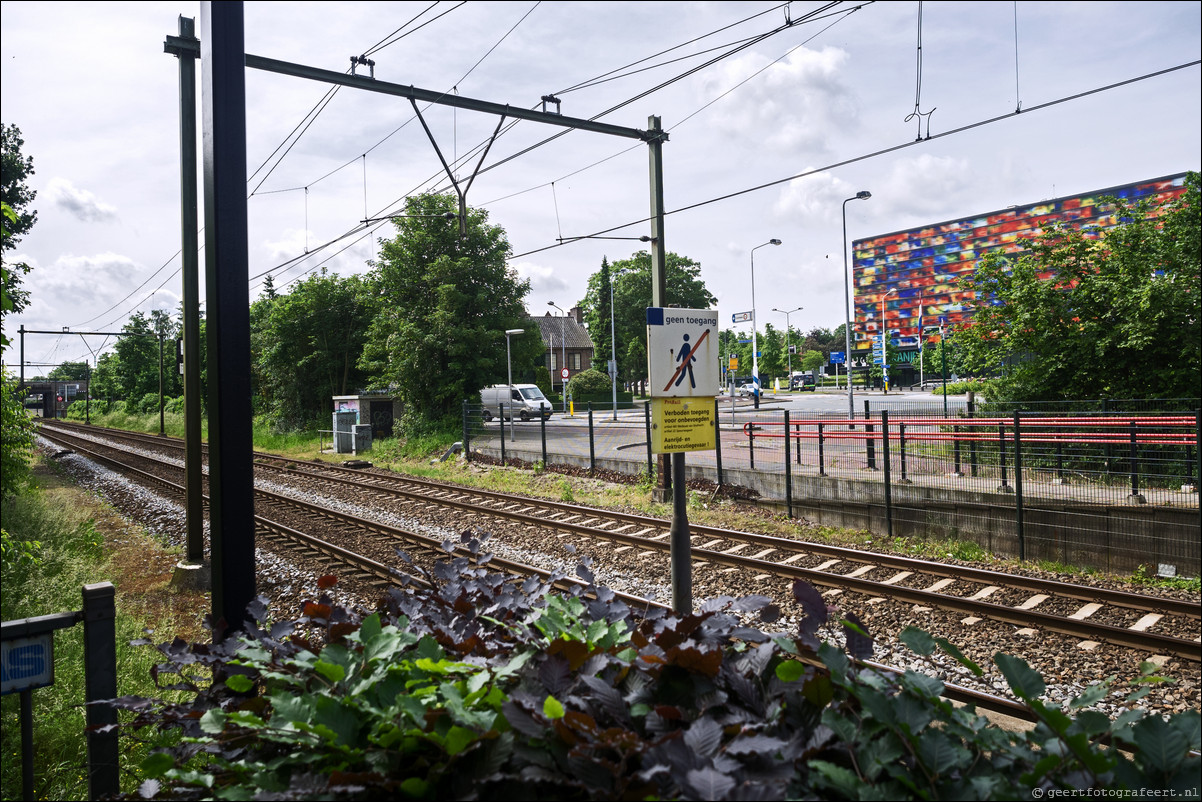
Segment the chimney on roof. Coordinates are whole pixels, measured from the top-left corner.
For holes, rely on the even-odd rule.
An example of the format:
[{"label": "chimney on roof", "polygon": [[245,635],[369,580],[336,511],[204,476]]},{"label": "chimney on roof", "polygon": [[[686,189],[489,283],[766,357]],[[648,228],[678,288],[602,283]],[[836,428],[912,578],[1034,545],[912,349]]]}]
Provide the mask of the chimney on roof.
[{"label": "chimney on roof", "polygon": [[583,325],[584,321],[583,310],[579,305],[571,308],[569,313],[571,318],[579,325]]}]

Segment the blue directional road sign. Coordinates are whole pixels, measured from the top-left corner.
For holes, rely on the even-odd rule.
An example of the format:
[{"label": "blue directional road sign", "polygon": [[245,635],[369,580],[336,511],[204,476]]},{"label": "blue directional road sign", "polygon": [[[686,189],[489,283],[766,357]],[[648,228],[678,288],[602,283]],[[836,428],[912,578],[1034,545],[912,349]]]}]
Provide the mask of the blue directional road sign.
[{"label": "blue directional road sign", "polygon": [[830,364],[845,364],[845,353],[832,351],[830,354],[829,361]]}]

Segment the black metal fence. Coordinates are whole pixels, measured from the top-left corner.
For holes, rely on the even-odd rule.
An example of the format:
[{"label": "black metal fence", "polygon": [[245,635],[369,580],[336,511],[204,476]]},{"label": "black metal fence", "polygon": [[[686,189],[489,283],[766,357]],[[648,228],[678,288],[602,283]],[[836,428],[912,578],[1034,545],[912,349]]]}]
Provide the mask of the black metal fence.
[{"label": "black metal fence", "polygon": [[[1122,572],[1144,566],[1163,573],[1198,574],[1200,527],[1198,496],[1202,422],[1195,400],[1193,411],[1153,409],[1147,404],[1106,405],[1042,405],[1008,410],[967,402],[943,412],[943,404],[896,404],[877,411],[865,400],[862,417],[770,410],[715,408],[716,450],[688,454],[690,475],[707,477],[721,485],[740,485],[781,501],[788,515],[800,514],[831,525],[868,529],[889,536],[942,536],[978,543],[991,553]],[[573,420],[557,418],[549,435],[546,421],[483,423],[478,407],[464,406],[464,436],[469,452],[546,465],[559,463],[644,477],[657,468],[650,446],[650,418],[643,403],[616,410],[577,410]]]}]

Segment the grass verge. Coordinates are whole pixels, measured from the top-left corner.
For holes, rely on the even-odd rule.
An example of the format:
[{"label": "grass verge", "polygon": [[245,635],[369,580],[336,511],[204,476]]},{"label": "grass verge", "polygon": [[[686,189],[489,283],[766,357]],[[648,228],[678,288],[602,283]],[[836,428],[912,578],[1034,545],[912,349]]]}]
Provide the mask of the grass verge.
[{"label": "grass verge", "polygon": [[[33,468],[37,487],[2,502],[3,527],[16,539],[41,541],[37,565],[4,571],[0,613],[8,620],[80,609],[83,584],[110,580],[116,587],[118,694],[155,694],[149,671],[159,653],[151,649],[129,647],[128,642],[151,628],[155,640],[171,640],[176,634],[188,640],[203,640],[206,635],[200,620],[210,607],[205,594],[178,591],[170,586],[172,569],[179,555],[58,474],[51,465],[39,460]],[[35,799],[87,799],[82,626],[77,626],[55,634],[55,685],[33,691]],[[3,799],[21,799],[19,696],[3,697],[0,789]],[[122,743],[122,791],[134,792],[140,779],[134,772],[148,747]]]}]

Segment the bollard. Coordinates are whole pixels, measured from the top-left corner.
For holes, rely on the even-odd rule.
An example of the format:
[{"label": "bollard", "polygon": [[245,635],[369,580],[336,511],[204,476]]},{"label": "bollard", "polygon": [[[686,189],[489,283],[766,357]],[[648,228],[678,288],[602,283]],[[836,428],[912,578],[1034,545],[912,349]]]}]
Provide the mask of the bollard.
[{"label": "bollard", "polygon": [[[872,434],[874,430],[873,425],[869,424],[864,427],[867,433],[866,444],[867,468],[870,470],[876,470],[875,443]],[[871,420],[871,414],[869,410],[869,400],[864,400],[864,416],[866,420]]]},{"label": "bollard", "polygon": [[651,431],[650,410],[650,403],[649,401],[644,404],[644,415],[646,435],[647,457],[647,475],[650,477],[655,477],[655,471],[652,447]]},{"label": "bollard", "polygon": [[963,475],[961,468],[961,455],[959,435],[960,433],[960,427],[954,424],[953,429],[954,470],[952,475],[958,477]]},{"label": "bollard", "polygon": [[502,407],[499,411],[498,417],[500,426],[500,447],[501,463],[503,467],[506,463],[505,446],[505,423],[504,408]]},{"label": "bollard", "polygon": [[720,488],[723,484],[722,451],[721,446],[721,431],[719,419],[720,412],[716,398],[715,401],[715,414],[714,418],[715,434],[715,457],[716,463],[717,483]]},{"label": "bollard", "polygon": [[823,436],[824,426],[820,421],[817,426],[818,438],[818,475],[822,476],[826,475],[824,469],[824,441]]},{"label": "bollard", "polygon": [[882,449],[883,455],[884,487],[887,533],[890,539],[893,535],[893,523],[891,493],[890,468],[889,430],[888,419],[888,410],[881,410]]},{"label": "bollard", "polygon": [[[970,469],[971,475],[975,478],[978,474],[977,440],[974,435],[969,440],[970,458]],[[975,409],[973,394],[970,390],[967,402],[967,414],[970,419],[974,417]],[[975,434],[977,430],[970,426],[969,429],[970,433]]]},{"label": "bollard", "polygon": [[594,473],[596,468],[595,461],[595,443],[593,421],[593,412],[590,400],[587,404],[589,443],[589,468],[590,474]]},{"label": "bollard", "polygon": [[1017,534],[1020,560],[1025,560],[1025,542],[1023,502],[1021,441],[1019,411],[1014,411],[1013,416],[1014,438],[1015,450],[1014,454],[1015,484],[1016,532]]},{"label": "bollard", "polygon": [[1134,503],[1145,503],[1145,499],[1139,491],[1139,478],[1138,473],[1139,469],[1137,447],[1137,424],[1133,419],[1130,423],[1130,452],[1129,456],[1130,468],[1131,493],[1128,500]]},{"label": "bollard", "polygon": [[998,492],[1013,492],[1008,483],[1006,457],[1006,448],[1004,428],[1004,423],[998,422],[999,452],[999,468],[1001,476],[1001,484],[998,488]]},{"label": "bollard", "polygon": [[463,401],[463,434],[462,438],[464,455],[465,461],[470,461],[470,439],[469,408],[467,400]]},{"label": "bollard", "polygon": [[755,470],[754,448],[755,426],[754,422],[749,422],[747,425],[747,429],[749,440],[749,465],[751,470]]},{"label": "bollard", "polygon": [[546,468],[548,459],[547,454],[546,423],[546,416],[540,414],[540,426],[541,448],[541,456],[544,469]]},{"label": "bollard", "polygon": [[793,518],[792,503],[792,493],[790,447],[791,434],[790,427],[790,416],[787,410],[784,413],[784,455],[785,477],[786,510],[788,519]]}]

